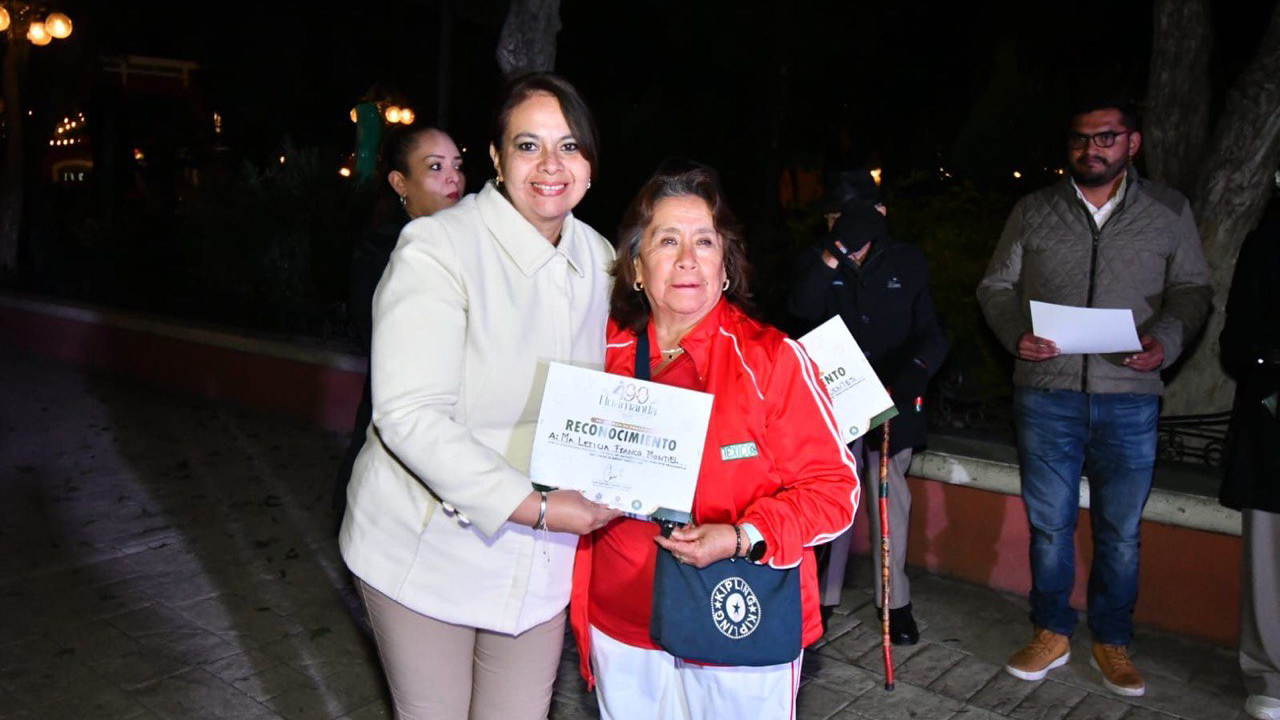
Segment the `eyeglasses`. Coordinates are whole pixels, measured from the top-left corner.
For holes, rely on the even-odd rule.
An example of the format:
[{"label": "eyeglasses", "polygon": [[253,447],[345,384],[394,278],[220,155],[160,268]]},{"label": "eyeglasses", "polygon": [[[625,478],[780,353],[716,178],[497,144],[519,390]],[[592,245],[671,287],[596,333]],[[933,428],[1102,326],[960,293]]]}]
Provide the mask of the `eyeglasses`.
[{"label": "eyeglasses", "polygon": [[1085,149],[1091,140],[1097,148],[1108,148],[1113,146],[1119,136],[1128,134],[1132,131],[1126,131],[1116,132],[1106,131],[1093,134],[1068,133],[1068,147],[1071,149]]}]

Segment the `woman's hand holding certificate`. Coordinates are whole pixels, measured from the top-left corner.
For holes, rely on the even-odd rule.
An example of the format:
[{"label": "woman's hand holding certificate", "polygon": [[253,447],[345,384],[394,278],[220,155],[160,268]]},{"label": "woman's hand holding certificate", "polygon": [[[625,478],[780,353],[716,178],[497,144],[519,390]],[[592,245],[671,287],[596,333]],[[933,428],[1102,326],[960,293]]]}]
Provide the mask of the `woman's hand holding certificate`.
[{"label": "woman's hand holding certificate", "polygon": [[546,493],[545,508],[543,504],[543,493],[534,491],[519,505],[509,518],[512,522],[537,528],[540,518],[545,529],[556,532],[568,532],[581,535],[602,527],[615,518],[621,516],[620,512],[590,501],[576,490],[554,490]]}]

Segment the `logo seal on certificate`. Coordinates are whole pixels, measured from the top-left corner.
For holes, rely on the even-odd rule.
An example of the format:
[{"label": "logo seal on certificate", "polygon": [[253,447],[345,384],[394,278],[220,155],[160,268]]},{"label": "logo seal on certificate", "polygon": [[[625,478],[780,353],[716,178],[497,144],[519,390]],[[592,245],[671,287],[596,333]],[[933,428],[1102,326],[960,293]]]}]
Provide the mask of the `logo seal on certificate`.
[{"label": "logo seal on certificate", "polygon": [[690,518],[691,507],[706,438],[712,402],[709,394],[558,363],[550,363],[532,450],[530,474],[536,483],[549,487],[578,490],[588,498],[636,516],[687,522]]}]

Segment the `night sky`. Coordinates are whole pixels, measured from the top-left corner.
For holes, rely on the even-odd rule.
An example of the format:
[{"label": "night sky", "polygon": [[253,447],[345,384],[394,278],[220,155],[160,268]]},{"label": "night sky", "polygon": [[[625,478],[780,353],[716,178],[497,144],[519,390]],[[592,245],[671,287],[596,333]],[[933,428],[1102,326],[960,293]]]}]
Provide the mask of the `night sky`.
[{"label": "night sky", "polygon": [[[659,160],[670,155],[693,155],[721,168],[736,196],[755,196],[774,185],[780,165],[883,165],[887,178],[940,164],[977,177],[1006,175],[1010,169],[1056,163],[1062,111],[1073,86],[1103,83],[1140,98],[1150,49],[1151,2],[1051,4],[803,1],[791,3],[563,0],[556,69],[578,84],[597,113],[603,136],[603,187],[582,212],[616,218],[630,193]],[[225,119],[229,139],[250,154],[273,155],[286,135],[295,144],[349,152],[354,133],[345,113],[375,84],[407,100],[423,119],[435,119],[442,1],[452,17],[447,128],[468,148],[473,188],[488,172],[485,153],[489,115],[500,79],[492,53],[507,4],[499,0],[374,0],[326,9],[320,3],[280,2],[180,6],[154,0],[115,3],[69,0],[62,6],[77,23],[71,43],[38,51],[32,70],[67,89],[99,55],[127,53],[193,60],[202,65],[201,88]],[[1251,53],[1272,2],[1216,3],[1216,75],[1229,78]]]}]

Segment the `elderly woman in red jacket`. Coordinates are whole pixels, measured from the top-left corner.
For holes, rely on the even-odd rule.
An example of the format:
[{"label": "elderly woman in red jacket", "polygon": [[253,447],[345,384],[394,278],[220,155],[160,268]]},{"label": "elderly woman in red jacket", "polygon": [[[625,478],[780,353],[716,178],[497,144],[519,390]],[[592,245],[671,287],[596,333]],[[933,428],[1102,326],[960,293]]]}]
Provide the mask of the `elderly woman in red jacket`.
[{"label": "elderly woman in red jacket", "polygon": [[624,517],[582,539],[576,561],[571,618],[588,683],[595,683],[602,718],[793,718],[801,658],[766,667],[730,667],[699,664],[671,656],[649,637],[655,561],[659,544],[681,561],[700,568],[734,555],[777,568],[801,567],[802,643],[808,645],[822,636],[813,545],[827,541],[851,526],[859,496],[853,459],[837,433],[828,398],[814,365],[796,342],[747,315],[748,269],[741,233],[725,201],[716,173],[703,165],[670,162],[649,179],[632,202],[620,230],[606,354],[606,371],[634,376],[639,332],[648,334],[652,380],[714,395],[711,418],[692,509],[693,523],[663,538],[657,524]]}]

